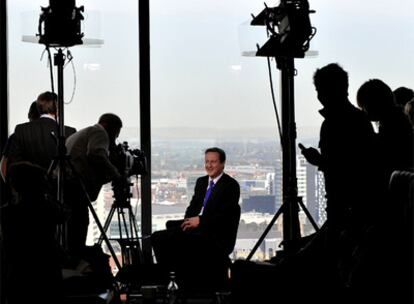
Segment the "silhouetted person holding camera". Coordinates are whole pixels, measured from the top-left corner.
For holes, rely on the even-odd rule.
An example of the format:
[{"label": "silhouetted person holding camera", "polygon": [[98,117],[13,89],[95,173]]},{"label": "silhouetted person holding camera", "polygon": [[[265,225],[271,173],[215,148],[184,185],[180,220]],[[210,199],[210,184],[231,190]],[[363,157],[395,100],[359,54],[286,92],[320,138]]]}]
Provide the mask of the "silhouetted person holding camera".
[{"label": "silhouetted person holding camera", "polygon": [[372,193],[371,177],[373,165],[372,160],[372,155],[374,140],[374,130],[366,114],[352,105],[348,98],[348,74],[338,64],[330,64],[314,72],[314,82],[319,100],[324,107],[320,112],[324,119],[320,132],[319,151],[314,148],[302,148],[302,153],[309,162],[317,166],[324,173],[327,202],[328,227],[332,228],[335,234],[339,233],[343,228],[349,228],[350,220],[353,224],[364,225],[364,216],[371,210],[370,197]]},{"label": "silhouetted person holding camera", "polygon": [[117,169],[111,162],[109,158],[109,151],[110,145],[115,145],[115,141],[119,134],[122,127],[122,121],[116,114],[106,113],[101,116],[97,124],[83,129],[70,136],[66,141],[66,145],[71,158],[71,162],[75,171],[68,186],[72,190],[67,191],[67,200],[68,204],[71,209],[71,214],[67,224],[67,249],[75,267],[81,258],[85,247],[89,222],[89,214],[88,209],[89,201],[92,202],[96,200],[103,184],[120,178],[120,174]]},{"label": "silhouetted person holding camera", "polygon": [[375,210],[375,201],[373,197],[375,181],[372,174],[374,165],[372,158],[374,143],[374,130],[366,114],[352,105],[348,98],[348,74],[337,64],[333,63],[316,70],[314,77],[314,83],[318,98],[324,108],[320,112],[324,119],[320,131],[319,150],[312,148],[306,148],[299,144],[303,154],[308,162],[318,167],[324,173],[327,204],[327,221],[317,234],[311,246],[309,246],[305,256],[314,254],[322,265],[321,269],[326,269],[325,281],[332,286],[327,289],[331,296],[341,298],[340,292],[345,290],[349,272],[348,264],[352,257],[352,252],[367,228],[371,225],[375,218],[372,214]]},{"label": "silhouetted person holding camera", "polygon": [[7,267],[7,296],[9,304],[21,304],[30,303],[34,300],[40,303],[62,303],[62,280],[60,258],[60,249],[55,238],[56,226],[63,221],[63,215],[61,207],[49,193],[49,183],[44,169],[28,162],[14,162],[8,169],[7,182],[14,193],[15,199],[3,208],[1,214],[2,240],[4,244],[6,264],[2,266]]},{"label": "silhouetted person holding camera", "polygon": [[229,255],[234,250],[240,215],[240,208],[239,204],[240,190],[238,182],[224,172],[226,157],[225,153],[222,149],[214,147],[205,150],[205,168],[207,175],[197,179],[193,196],[185,213],[184,220],[167,222],[167,230],[159,231],[152,234],[151,240],[157,262],[169,271],[173,270],[177,271],[178,278],[184,281],[184,288],[190,289],[195,288],[223,288],[229,265]]}]

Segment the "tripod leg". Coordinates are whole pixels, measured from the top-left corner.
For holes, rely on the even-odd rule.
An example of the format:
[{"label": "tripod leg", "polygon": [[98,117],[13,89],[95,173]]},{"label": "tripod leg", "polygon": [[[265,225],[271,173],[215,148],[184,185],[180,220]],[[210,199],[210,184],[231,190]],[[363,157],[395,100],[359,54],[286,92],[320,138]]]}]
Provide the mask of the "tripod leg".
[{"label": "tripod leg", "polygon": [[277,212],[273,217],[271,221],[268,225],[263,233],[251,251],[246,259],[248,262],[252,258],[256,251],[263,241],[274,224],[278,218],[282,213],[285,205],[283,203],[282,205],[278,210]]},{"label": "tripod leg", "polygon": [[298,202],[302,209],[305,213],[311,224],[315,230],[315,231],[319,231],[320,228],[319,227],[313,218],[309,211],[304,204],[301,197],[298,197]]},{"label": "tripod leg", "polygon": [[[111,207],[111,209],[108,215],[103,228],[104,229],[104,233],[106,233],[109,227],[112,220],[113,215],[115,211],[115,208],[113,207]],[[98,240],[97,244],[100,245],[101,245],[104,239],[102,232]]]},{"label": "tripod leg", "polygon": [[89,210],[90,211],[99,230],[112,257],[118,269],[121,269],[122,267],[110,242],[100,221],[98,216],[97,215],[95,210],[92,205],[91,200],[86,190],[86,188],[84,184],[80,178],[79,175],[73,165],[69,160],[68,164],[75,176],[81,187],[82,191],[85,196]]},{"label": "tripod leg", "polygon": [[139,240],[138,231],[136,218],[132,210],[132,207],[130,206],[128,207],[129,211],[130,223],[131,227],[131,231],[132,239],[135,240],[136,240],[136,247],[138,262],[139,263],[143,261],[143,256],[140,243],[139,244]]}]

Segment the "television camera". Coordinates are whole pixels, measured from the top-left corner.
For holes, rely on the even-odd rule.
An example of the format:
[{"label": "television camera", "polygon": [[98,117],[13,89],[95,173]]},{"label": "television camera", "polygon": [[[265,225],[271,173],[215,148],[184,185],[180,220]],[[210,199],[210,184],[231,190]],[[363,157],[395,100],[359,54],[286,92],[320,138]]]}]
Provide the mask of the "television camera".
[{"label": "television camera", "polygon": [[122,177],[112,182],[112,186],[115,200],[114,204],[120,206],[125,206],[129,205],[131,195],[130,190],[132,184],[130,181],[130,177],[136,175],[143,175],[147,173],[147,163],[146,158],[144,154],[141,150],[137,149],[130,149],[128,143],[126,141],[113,147],[110,152],[110,159],[112,163],[118,170]]},{"label": "television camera", "polygon": [[124,141],[124,142],[117,145],[112,149],[111,148],[110,157],[111,161],[118,170],[121,175],[128,177],[135,175],[143,175],[147,173],[146,157],[142,151],[138,149],[130,149],[128,142]]}]

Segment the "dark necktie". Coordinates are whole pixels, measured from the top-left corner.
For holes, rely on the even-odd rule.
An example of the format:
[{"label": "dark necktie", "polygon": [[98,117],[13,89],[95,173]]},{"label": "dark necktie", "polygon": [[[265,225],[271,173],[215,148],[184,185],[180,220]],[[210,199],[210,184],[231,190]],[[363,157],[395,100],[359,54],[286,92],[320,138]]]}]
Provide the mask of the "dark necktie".
[{"label": "dark necktie", "polygon": [[212,189],[213,189],[215,184],[213,180],[211,180],[208,188],[204,198],[203,204],[203,208],[205,207],[206,203],[208,201],[210,194],[211,196]]}]

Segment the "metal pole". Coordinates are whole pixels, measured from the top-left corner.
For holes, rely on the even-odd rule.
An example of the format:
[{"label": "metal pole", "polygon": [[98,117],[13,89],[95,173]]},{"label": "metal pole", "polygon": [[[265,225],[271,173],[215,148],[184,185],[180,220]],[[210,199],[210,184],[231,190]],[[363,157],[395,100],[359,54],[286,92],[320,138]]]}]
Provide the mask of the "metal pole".
[{"label": "metal pole", "polygon": [[[58,87],[57,96],[57,108],[58,134],[57,142],[58,150],[58,154],[56,159],[58,172],[57,187],[57,198],[60,204],[64,205],[64,190],[65,172],[66,152],[65,139],[64,116],[64,76],[63,69],[65,61],[65,57],[63,53],[62,49],[59,49],[57,54],[54,55],[54,65],[57,66],[57,89]],[[67,245],[65,225],[61,225],[59,233],[60,241],[65,249]]]},{"label": "metal pole", "polygon": [[139,0],[139,71],[140,93],[140,137],[141,149],[144,153],[147,159],[148,174],[141,176],[141,225],[142,247],[144,263],[152,263],[152,254],[150,240],[148,236],[152,234],[151,185],[151,113],[150,100],[151,96],[150,91],[150,9],[149,0]]},{"label": "metal pole", "polygon": [[283,204],[285,205],[283,215],[283,238],[285,246],[284,249],[289,254],[291,241],[301,238],[298,212],[298,195],[296,169],[296,132],[294,102],[294,57],[284,57],[280,59],[281,65],[282,107],[282,122],[283,144],[282,150],[283,152]]},{"label": "metal pole", "polygon": [[[0,1],[0,149],[3,150],[8,137],[8,67],[7,44],[7,1],[5,0]],[[2,304],[6,302],[5,295],[6,291],[5,284],[5,263],[3,249],[0,247],[0,303]],[[0,180],[0,205],[4,204],[6,199],[6,191],[5,184]]]},{"label": "metal pole", "polygon": [[[6,1],[0,1],[0,69],[1,67],[0,76],[0,148],[2,152],[8,137],[8,63],[7,40],[7,8]],[[1,203],[4,203],[5,195],[5,190],[4,185],[1,181]]]}]

